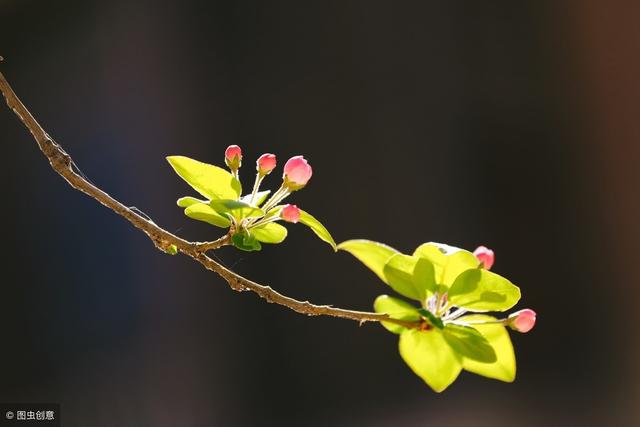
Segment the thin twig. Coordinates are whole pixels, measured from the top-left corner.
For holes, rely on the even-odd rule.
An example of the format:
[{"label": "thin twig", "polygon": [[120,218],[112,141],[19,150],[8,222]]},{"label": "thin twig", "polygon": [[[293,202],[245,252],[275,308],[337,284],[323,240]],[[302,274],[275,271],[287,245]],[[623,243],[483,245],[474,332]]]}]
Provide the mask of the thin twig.
[{"label": "thin twig", "polygon": [[118,201],[73,170],[75,164],[69,155],[48,135],[18,98],[2,73],[0,71],[0,89],[6,100],[7,104],[31,133],[42,152],[49,161],[53,169],[59,174],[74,188],[86,194],[124,218],[147,235],[158,249],[168,251],[173,244],[179,252],[197,261],[207,269],[216,273],[228,282],[229,286],[236,291],[252,291],[268,302],[282,305],[302,314],[313,316],[324,315],[353,320],[360,323],[385,321],[410,328],[417,328],[421,326],[421,322],[411,322],[391,318],[386,314],[359,311],[337,308],[327,305],[316,305],[306,301],[299,301],[279,293],[268,286],[262,285],[245,278],[230,270],[207,256],[205,252],[230,244],[230,235],[228,234],[212,242],[190,242],[172,234]]}]

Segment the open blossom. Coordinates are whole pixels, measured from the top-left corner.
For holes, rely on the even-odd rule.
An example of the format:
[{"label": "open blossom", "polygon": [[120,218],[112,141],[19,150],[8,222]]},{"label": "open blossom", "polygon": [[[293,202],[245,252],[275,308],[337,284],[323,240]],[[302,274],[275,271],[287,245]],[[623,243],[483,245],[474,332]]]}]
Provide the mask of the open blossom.
[{"label": "open blossom", "polygon": [[524,309],[513,313],[509,316],[507,324],[510,328],[519,332],[524,333],[529,332],[534,326],[536,322],[536,314],[534,310],[528,309]]},{"label": "open blossom", "polygon": [[297,223],[300,218],[300,209],[296,205],[286,204],[282,209],[280,214],[281,218],[288,222]]},{"label": "open blossom", "polygon": [[479,246],[473,253],[476,257],[482,264],[484,269],[490,270],[493,265],[495,260],[495,256],[494,251],[484,246]]},{"label": "open blossom", "polygon": [[260,175],[268,175],[276,166],[276,155],[269,153],[265,153],[258,158],[257,163],[257,170]]},{"label": "open blossom", "polygon": [[237,145],[229,145],[225,151],[225,162],[229,168],[233,171],[237,170],[241,165],[242,156],[242,152],[241,148]]},{"label": "open blossom", "polygon": [[312,168],[304,158],[303,156],[294,156],[287,161],[284,167],[284,172],[283,176],[286,186],[291,190],[297,190],[304,187],[312,176]]}]

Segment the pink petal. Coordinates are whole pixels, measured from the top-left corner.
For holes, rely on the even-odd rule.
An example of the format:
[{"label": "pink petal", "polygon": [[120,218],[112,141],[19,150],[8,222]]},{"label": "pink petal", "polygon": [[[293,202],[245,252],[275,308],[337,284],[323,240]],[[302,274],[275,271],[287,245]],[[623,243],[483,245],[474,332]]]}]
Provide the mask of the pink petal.
[{"label": "pink petal", "polygon": [[522,333],[526,333],[530,331],[535,325],[536,321],[536,314],[534,310],[528,309],[524,309],[509,315],[509,326],[513,329],[517,331]]},{"label": "pink petal", "polygon": [[236,156],[238,160],[242,159],[242,152],[241,148],[237,145],[229,145],[225,151],[225,158],[229,161],[233,161]]},{"label": "pink petal", "polygon": [[265,153],[258,158],[257,163],[257,168],[258,172],[264,175],[269,174],[276,166],[276,155],[269,153]]},{"label": "pink petal", "polygon": [[303,156],[294,156],[287,161],[284,167],[284,173],[283,178],[285,178],[292,184],[299,187],[306,185],[312,175],[312,168],[304,158]]},{"label": "pink petal", "polygon": [[479,246],[473,253],[476,257],[482,264],[484,269],[490,270],[493,265],[495,261],[495,256],[494,251],[484,246]]},{"label": "pink petal", "polygon": [[298,222],[300,218],[300,209],[296,205],[286,204],[282,209],[280,214],[282,218],[286,221],[294,223]]}]

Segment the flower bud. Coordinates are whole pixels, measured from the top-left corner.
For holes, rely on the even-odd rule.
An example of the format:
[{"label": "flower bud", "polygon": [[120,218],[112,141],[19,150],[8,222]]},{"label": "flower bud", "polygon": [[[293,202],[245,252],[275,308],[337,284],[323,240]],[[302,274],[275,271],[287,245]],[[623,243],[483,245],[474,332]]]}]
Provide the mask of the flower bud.
[{"label": "flower bud", "polygon": [[282,209],[280,213],[281,218],[288,222],[297,223],[300,218],[300,209],[296,205],[286,204]]},{"label": "flower bud", "polygon": [[234,172],[240,168],[241,164],[242,156],[242,152],[240,147],[236,145],[229,145],[225,151],[225,162],[230,169]]},{"label": "flower bud", "polygon": [[524,309],[511,314],[508,318],[507,324],[510,328],[519,332],[524,333],[529,332],[534,326],[536,322],[536,314],[534,310],[528,309]]},{"label": "flower bud", "polygon": [[304,158],[303,156],[294,156],[287,161],[284,167],[284,175],[283,173],[284,185],[291,191],[299,190],[304,187],[312,176],[312,168]]},{"label": "flower bud", "polygon": [[489,271],[493,265],[495,260],[495,256],[493,250],[490,249],[484,246],[479,246],[473,253],[476,257],[481,263],[482,265],[481,267]]},{"label": "flower bud", "polygon": [[257,169],[258,173],[262,176],[268,175],[276,166],[276,157],[274,154],[266,153],[258,157],[257,164]]}]

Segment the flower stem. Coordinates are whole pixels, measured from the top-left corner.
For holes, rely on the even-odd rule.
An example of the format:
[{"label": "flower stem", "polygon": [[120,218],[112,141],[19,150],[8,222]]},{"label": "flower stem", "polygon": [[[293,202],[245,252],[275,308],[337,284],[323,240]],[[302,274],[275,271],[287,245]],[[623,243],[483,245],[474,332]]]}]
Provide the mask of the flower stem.
[{"label": "flower stem", "polygon": [[262,209],[266,212],[290,194],[286,187],[282,184],[281,186],[270,198],[265,204]]},{"label": "flower stem", "polygon": [[264,217],[254,223],[249,223],[246,228],[249,229],[264,225],[273,222],[280,220],[280,216],[273,216],[269,218]]},{"label": "flower stem", "polygon": [[265,176],[258,173],[257,173],[250,199],[250,204],[254,205],[256,195],[259,189],[261,183],[264,177]]},{"label": "flower stem", "polygon": [[497,319],[495,320],[487,320],[481,321],[483,320],[473,321],[453,321],[449,323],[452,323],[458,325],[464,326],[481,325],[494,324],[498,324],[505,325],[508,319]]},{"label": "flower stem", "polygon": [[447,316],[444,317],[444,320],[450,321],[458,318],[468,312],[466,311],[468,310],[460,308],[455,311]]}]

